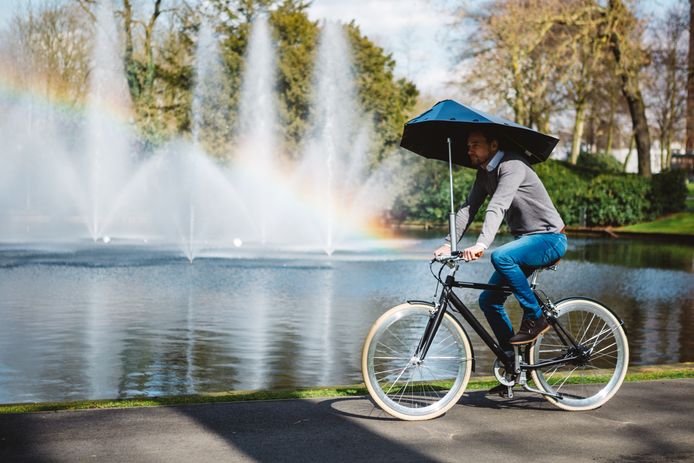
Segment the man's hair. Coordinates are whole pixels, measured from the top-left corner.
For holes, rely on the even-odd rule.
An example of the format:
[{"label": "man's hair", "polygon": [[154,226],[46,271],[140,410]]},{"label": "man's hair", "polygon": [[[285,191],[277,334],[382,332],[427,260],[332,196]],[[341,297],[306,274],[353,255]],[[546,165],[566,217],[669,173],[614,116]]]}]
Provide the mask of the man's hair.
[{"label": "man's hair", "polygon": [[498,150],[504,150],[508,148],[508,144],[504,138],[498,134],[498,132],[488,127],[478,127],[480,128],[475,128],[469,131],[468,136],[473,133],[479,133],[483,135],[488,144],[495,140],[496,140],[499,146]]}]

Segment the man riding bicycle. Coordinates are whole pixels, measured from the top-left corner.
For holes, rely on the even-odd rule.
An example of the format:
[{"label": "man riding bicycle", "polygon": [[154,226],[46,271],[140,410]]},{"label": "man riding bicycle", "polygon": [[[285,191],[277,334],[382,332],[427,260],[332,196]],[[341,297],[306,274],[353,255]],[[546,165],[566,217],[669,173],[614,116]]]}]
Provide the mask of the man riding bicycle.
[{"label": "man riding bicycle", "polygon": [[[509,285],[524,312],[520,328],[514,336],[513,327],[503,306],[508,294],[500,291],[483,291],[479,298],[479,304],[500,345],[509,355],[513,355],[513,346],[531,343],[550,328],[527,279],[534,269],[552,264],[566,254],[567,240],[563,232],[564,224],[541,181],[525,158],[509,150],[501,150],[499,137],[487,130],[475,130],[468,135],[467,150],[471,165],[477,168],[477,176],[464,204],[456,216],[457,243],[462,238],[485,199],[491,197],[486,210],[482,230],[476,243],[462,251],[462,257],[468,261],[478,259],[492,243],[504,217],[515,240],[496,248],[490,256],[495,270],[488,283],[495,285]],[[450,235],[444,244],[433,252],[436,257],[450,254]]]}]

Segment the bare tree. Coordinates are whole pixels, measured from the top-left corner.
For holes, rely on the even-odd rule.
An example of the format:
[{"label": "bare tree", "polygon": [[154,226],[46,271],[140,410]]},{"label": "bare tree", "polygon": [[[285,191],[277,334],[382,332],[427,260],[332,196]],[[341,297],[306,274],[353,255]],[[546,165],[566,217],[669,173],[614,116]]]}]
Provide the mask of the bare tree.
[{"label": "bare tree", "polygon": [[568,2],[567,6],[573,9],[577,14],[568,18],[573,22],[565,22],[564,18],[558,17],[557,21],[561,26],[563,47],[566,51],[561,65],[565,76],[568,99],[572,102],[575,112],[571,149],[569,160],[570,164],[576,164],[579,155],[586,115],[596,81],[603,77],[607,68],[606,40],[600,33],[602,19],[599,12],[595,11],[591,1]]},{"label": "bare tree", "polygon": [[89,25],[79,9],[61,2],[54,1],[43,4],[41,9],[35,9],[32,4],[28,4],[13,17],[2,41],[6,57],[10,63],[9,70],[14,70],[18,86],[33,87],[37,91],[42,91],[48,99],[60,98],[70,104],[77,104],[82,100],[88,71],[89,58],[88,41]]},{"label": "bare tree", "polygon": [[459,42],[463,51],[459,54],[464,61],[467,72],[462,84],[469,93],[481,94],[505,103],[512,109],[516,121],[527,126],[534,126],[543,131],[548,130],[549,117],[554,107],[558,82],[555,49],[548,47],[554,26],[553,18],[561,8],[561,1],[531,1],[519,2],[508,0],[494,0],[477,7],[463,7],[457,12],[460,24],[471,23],[472,32]]},{"label": "bare tree", "polygon": [[621,81],[621,89],[626,101],[631,115],[638,160],[638,171],[640,175],[647,177],[651,176],[650,155],[651,142],[644,100],[639,83],[641,69],[648,64],[649,58],[642,44],[642,26],[633,13],[621,0],[609,0],[607,7],[604,11],[605,25],[603,33],[608,39],[609,47],[615,59],[617,74]]},{"label": "bare tree", "polygon": [[670,166],[672,142],[681,128],[685,111],[686,73],[686,45],[685,41],[688,22],[685,3],[681,2],[672,6],[666,13],[662,19],[655,24],[653,55],[653,61],[650,67],[651,81],[651,105],[658,127],[658,138],[660,146],[661,168],[665,170]]},{"label": "bare tree", "polygon": [[[621,0],[609,0],[606,4],[595,0],[529,0],[525,1],[495,0],[486,3],[474,10],[469,7],[461,9],[463,21],[471,22],[474,30],[465,38],[463,58],[471,58],[467,63],[471,70],[462,82],[468,89],[503,99],[513,111],[516,122],[546,130],[550,113],[570,103],[575,111],[572,149],[570,160],[575,163],[579,151],[589,100],[596,76],[610,72],[614,74],[631,116],[639,162],[639,174],[650,176],[650,137],[646,115],[646,108],[640,87],[641,71],[649,62],[649,56],[643,42],[643,25],[634,14],[633,9]],[[612,93],[611,113],[619,107],[616,97]]]},{"label": "bare tree", "polygon": [[[122,18],[122,27],[124,34],[124,49],[123,60],[132,99],[136,104],[142,99],[150,99],[153,93],[154,83],[156,76],[156,68],[154,48],[154,32],[161,14],[177,10],[174,8],[162,9],[163,0],[120,0],[121,8],[116,10],[116,14]],[[95,22],[94,9],[96,5],[96,0],[75,0],[91,17]],[[141,50],[136,46],[141,42]],[[138,33],[143,35],[139,41]],[[151,10],[144,14],[145,9]],[[144,17],[139,17],[138,12]]]}]

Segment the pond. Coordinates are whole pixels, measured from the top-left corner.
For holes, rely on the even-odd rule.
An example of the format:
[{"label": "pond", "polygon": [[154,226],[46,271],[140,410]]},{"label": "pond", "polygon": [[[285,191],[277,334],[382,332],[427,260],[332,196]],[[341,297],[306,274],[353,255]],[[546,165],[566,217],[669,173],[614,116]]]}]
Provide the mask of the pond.
[{"label": "pond", "polygon": [[[403,239],[378,241],[353,250],[328,255],[286,251],[227,255],[223,252],[203,254],[191,264],[176,251],[132,244],[0,245],[0,403],[171,395],[233,390],[287,388],[360,383],[360,352],[363,339],[374,320],[388,308],[408,299],[431,300],[436,285],[429,268],[430,253],[440,244],[440,233],[417,233]],[[569,237],[569,250],[556,272],[543,272],[538,283],[554,300],[577,295],[598,299],[624,319],[630,345],[632,365],[694,361],[694,246],[648,240]],[[487,256],[463,266],[457,276],[467,281],[486,281],[493,270]],[[474,333],[469,330],[475,348],[478,375],[490,375],[492,358]],[[476,302],[478,292],[457,291],[464,302],[481,318]],[[513,323],[518,325],[521,311],[512,297],[507,304]]]}]

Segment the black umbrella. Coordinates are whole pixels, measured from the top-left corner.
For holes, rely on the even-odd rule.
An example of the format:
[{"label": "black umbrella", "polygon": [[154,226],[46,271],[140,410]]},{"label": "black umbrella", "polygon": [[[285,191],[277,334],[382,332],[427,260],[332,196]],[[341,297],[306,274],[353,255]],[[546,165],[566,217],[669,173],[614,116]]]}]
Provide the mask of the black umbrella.
[{"label": "black umbrella", "polygon": [[424,157],[449,161],[448,144],[447,139],[451,139],[452,163],[468,167],[473,167],[467,154],[467,136],[471,131],[485,129],[498,137],[502,145],[507,145],[507,149],[526,155],[531,163],[537,163],[547,159],[558,142],[557,138],[544,134],[500,117],[491,115],[451,100],[445,100],[436,104],[429,110],[406,123],[400,146]]},{"label": "black umbrella", "polygon": [[452,254],[457,254],[452,168],[452,163],[473,168],[467,153],[467,137],[470,132],[483,129],[496,136],[505,149],[518,152],[527,156],[531,163],[537,163],[547,159],[559,140],[498,116],[489,115],[451,100],[445,100],[434,105],[431,109],[406,123],[400,145],[404,148],[424,157],[448,161],[450,172],[450,195],[451,209],[449,220]]}]

